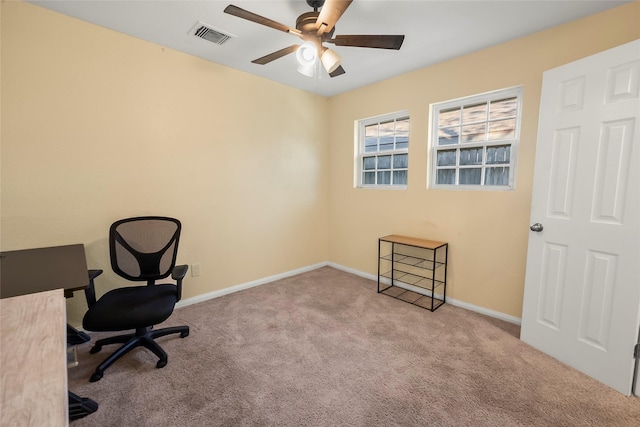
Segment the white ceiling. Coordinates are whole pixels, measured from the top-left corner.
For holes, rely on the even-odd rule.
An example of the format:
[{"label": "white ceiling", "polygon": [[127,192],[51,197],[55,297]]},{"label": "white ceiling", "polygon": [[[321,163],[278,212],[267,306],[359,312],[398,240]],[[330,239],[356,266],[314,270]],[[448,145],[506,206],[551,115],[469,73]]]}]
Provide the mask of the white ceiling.
[{"label": "white ceiling", "polygon": [[[412,0],[355,0],[336,24],[335,35],[364,34],[405,34],[405,41],[400,51],[328,45],[341,55],[345,74],[331,79],[322,69],[319,77],[306,77],[296,71],[295,55],[291,54],[265,65],[251,64],[252,60],[299,42],[295,36],[224,13],[224,7],[231,4],[294,28],[296,19],[301,14],[312,10],[304,0],[162,0],[27,0],[31,3],[123,33],[239,70],[324,96],[331,96],[548,28],[630,2],[611,0]],[[198,21],[235,36],[221,46],[190,35]]]}]

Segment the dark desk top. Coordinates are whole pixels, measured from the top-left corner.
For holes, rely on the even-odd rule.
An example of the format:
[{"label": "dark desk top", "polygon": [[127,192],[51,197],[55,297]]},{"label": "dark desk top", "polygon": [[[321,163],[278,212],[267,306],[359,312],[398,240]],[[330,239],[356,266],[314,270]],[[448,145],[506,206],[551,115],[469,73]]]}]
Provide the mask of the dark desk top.
[{"label": "dark desk top", "polygon": [[85,288],[89,283],[88,273],[83,243],[71,245],[0,252],[0,298],[4,298],[56,289],[76,290]]}]

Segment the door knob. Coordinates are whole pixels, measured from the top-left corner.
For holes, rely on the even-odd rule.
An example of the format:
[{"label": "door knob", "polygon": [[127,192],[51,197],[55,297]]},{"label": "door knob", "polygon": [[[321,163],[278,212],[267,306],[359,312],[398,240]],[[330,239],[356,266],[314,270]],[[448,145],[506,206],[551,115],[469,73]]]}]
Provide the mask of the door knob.
[{"label": "door knob", "polygon": [[535,223],[530,226],[530,230],[536,232],[541,232],[543,229],[543,225],[539,223]]}]

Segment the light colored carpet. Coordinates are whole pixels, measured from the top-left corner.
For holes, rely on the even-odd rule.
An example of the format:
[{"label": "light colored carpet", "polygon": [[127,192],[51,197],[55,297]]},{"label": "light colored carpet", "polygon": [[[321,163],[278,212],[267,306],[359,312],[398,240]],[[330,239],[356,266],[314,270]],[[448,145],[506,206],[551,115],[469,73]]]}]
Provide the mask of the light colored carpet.
[{"label": "light colored carpet", "polygon": [[317,270],[176,310],[166,325],[189,324],[192,334],[182,340],[176,335],[158,340],[170,356],[167,367],[155,369],[156,357],[143,348],[135,350],[108,369],[100,382],[87,382],[93,370],[109,352],[109,346],[96,355],[89,354],[90,344],[79,346],[79,366],[69,370],[69,389],[99,402],[99,411],[71,424],[75,426],[492,426],[640,426],[640,398],[626,397],[520,342],[517,326],[446,304],[433,313],[387,296],[376,294],[376,283],[326,266]]}]

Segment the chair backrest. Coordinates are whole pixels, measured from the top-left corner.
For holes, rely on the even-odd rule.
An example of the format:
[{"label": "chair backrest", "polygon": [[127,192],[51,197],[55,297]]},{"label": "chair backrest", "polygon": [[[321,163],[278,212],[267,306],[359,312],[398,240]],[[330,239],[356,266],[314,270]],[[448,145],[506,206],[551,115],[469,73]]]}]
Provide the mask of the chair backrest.
[{"label": "chair backrest", "polygon": [[173,218],[154,216],[146,216],[120,220],[112,224],[109,235],[109,243],[112,269],[118,275],[132,281],[147,281],[150,285],[156,280],[168,277],[171,273],[175,265],[181,228],[181,224],[179,220]]}]

